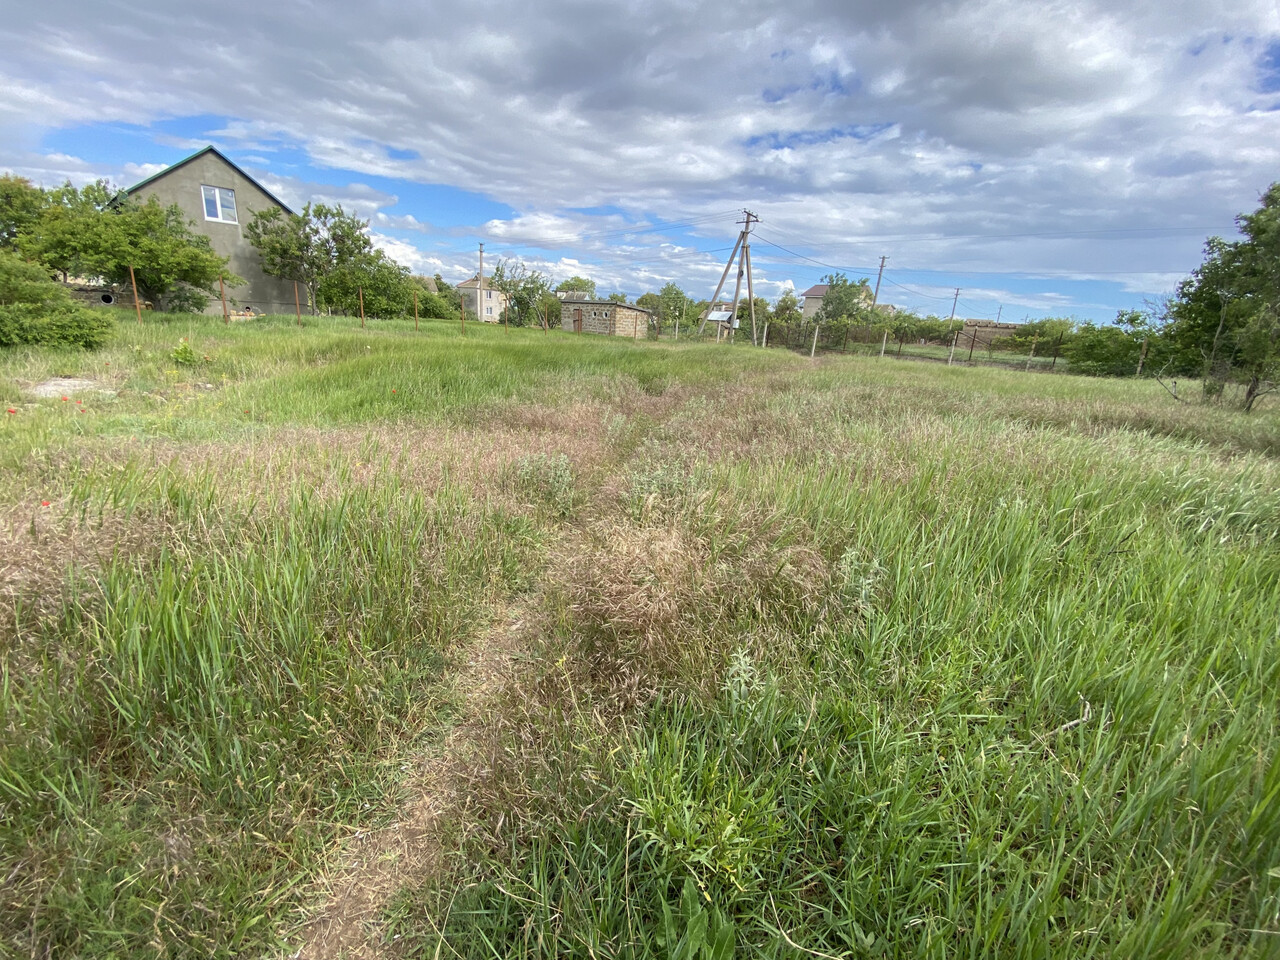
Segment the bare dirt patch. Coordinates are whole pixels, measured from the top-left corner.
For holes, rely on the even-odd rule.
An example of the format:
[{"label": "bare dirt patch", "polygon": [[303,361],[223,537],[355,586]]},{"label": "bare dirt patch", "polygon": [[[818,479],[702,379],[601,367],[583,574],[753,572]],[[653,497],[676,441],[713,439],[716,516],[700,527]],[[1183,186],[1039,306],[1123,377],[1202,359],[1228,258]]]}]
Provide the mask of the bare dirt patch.
[{"label": "bare dirt patch", "polygon": [[98,382],[81,378],[65,377],[59,377],[47,380],[30,387],[27,392],[35,396],[45,398],[54,398],[89,391],[103,392],[107,393],[111,392]]}]

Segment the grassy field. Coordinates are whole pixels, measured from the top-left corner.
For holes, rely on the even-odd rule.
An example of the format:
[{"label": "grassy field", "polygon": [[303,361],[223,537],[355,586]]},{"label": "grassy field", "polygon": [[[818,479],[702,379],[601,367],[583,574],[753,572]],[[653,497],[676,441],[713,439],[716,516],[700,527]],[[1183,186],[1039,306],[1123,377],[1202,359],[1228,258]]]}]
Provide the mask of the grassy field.
[{"label": "grassy field", "polygon": [[[1280,415],[1175,402],[1157,385],[859,357],[820,359],[738,345],[645,343],[441,323],[371,325],[335,318],[241,322],[146,318],[98,354],[25,350],[0,355],[5,505],[0,531],[0,955],[100,957],[386,956],[407,957],[1258,957],[1280,955]],[[319,936],[344,884],[373,890],[340,937]],[[412,854],[371,865],[359,844],[397,832]],[[93,389],[36,399],[30,387],[53,376],[85,377]],[[427,802],[433,812],[408,834],[406,812]],[[197,361],[173,359],[185,336]]]}]

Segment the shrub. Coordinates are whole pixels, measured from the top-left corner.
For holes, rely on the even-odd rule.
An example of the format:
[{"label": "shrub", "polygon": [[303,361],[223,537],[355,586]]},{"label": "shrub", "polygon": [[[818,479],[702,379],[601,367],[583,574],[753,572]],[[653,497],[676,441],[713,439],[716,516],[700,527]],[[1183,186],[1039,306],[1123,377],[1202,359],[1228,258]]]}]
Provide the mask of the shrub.
[{"label": "shrub", "polygon": [[109,337],[114,325],[111,317],[104,311],[95,311],[78,306],[65,288],[49,279],[44,267],[23,260],[14,253],[0,252],[0,346],[30,344],[78,346],[87,349],[99,348]]},{"label": "shrub", "polygon": [[1083,324],[1072,338],[1063,345],[1063,353],[1068,360],[1071,372],[1097,376],[1131,376],[1135,373],[1141,350],[1141,339],[1129,332],[1114,326],[1095,326],[1091,324]]},{"label": "shrub", "polygon": [[93,349],[99,348],[109,339],[115,323],[106,310],[92,310],[69,303],[56,305],[40,304],[17,304],[0,306],[0,347],[20,345],[62,345]]}]

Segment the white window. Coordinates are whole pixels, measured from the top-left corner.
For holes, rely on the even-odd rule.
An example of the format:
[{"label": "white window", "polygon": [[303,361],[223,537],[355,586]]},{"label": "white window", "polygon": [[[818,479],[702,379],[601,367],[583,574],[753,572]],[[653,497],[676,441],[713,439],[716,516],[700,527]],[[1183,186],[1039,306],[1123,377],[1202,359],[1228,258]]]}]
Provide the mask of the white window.
[{"label": "white window", "polygon": [[488,315],[492,315],[493,313],[493,309],[491,306],[487,306],[486,309],[486,314]]},{"label": "white window", "polygon": [[486,290],[486,299],[492,299],[492,290]]},{"label": "white window", "polygon": [[238,223],[234,193],[232,189],[201,185],[205,215],[206,220],[230,223]]}]

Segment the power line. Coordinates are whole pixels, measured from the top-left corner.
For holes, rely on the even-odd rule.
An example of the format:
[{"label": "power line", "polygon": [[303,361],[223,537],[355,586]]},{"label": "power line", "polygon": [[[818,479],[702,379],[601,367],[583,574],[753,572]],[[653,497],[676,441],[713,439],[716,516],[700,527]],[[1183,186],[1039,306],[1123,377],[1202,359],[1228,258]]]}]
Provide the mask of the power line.
[{"label": "power line", "polygon": [[[1169,227],[1147,227],[1113,228],[1090,230],[996,234],[932,234],[900,235],[871,235],[859,240],[837,241],[826,241],[823,246],[853,246],[874,243],[899,242],[931,242],[953,240],[1042,238],[1053,239],[1129,233],[1129,234],[1190,233],[1203,234],[1218,228],[1218,226],[1202,227]],[[785,229],[775,228],[784,233],[789,233]]]}]

